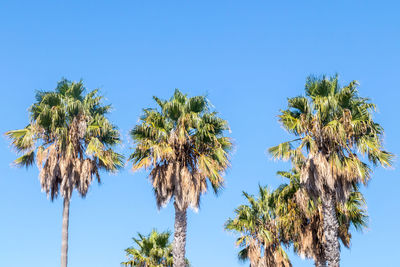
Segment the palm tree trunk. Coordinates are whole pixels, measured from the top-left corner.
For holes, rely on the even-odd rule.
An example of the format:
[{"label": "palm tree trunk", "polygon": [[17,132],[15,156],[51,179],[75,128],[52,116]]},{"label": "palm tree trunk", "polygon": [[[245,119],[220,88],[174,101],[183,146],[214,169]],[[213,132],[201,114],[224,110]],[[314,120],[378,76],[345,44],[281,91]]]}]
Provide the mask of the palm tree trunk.
[{"label": "palm tree trunk", "polygon": [[323,199],[322,198],[323,225],[325,240],[325,245],[324,243],[325,250],[326,260],[329,267],[339,267],[340,263],[340,248],[338,238],[338,221],[336,213],[336,203],[335,196],[334,192],[330,191],[325,193]]},{"label": "palm tree trunk", "polygon": [[326,264],[326,260],[322,258],[316,258],[314,262],[315,266],[316,267],[324,267],[328,266]]},{"label": "palm tree trunk", "polygon": [[186,209],[182,210],[179,209],[175,203],[175,220],[174,231],[173,252],[172,250],[173,258],[173,267],[184,267],[186,266],[185,259],[186,233],[187,229],[187,211]]},{"label": "palm tree trunk", "polygon": [[68,234],[69,218],[70,198],[71,197],[66,197],[64,198],[63,211],[62,230],[62,237],[61,256],[61,267],[67,267],[68,246]]}]

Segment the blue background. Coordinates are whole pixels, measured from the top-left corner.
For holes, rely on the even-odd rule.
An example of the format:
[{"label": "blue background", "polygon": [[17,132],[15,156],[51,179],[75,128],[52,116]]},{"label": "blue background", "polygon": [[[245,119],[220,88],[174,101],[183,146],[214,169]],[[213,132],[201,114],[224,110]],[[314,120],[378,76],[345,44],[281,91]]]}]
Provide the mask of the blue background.
[{"label": "blue background", "polygon": [[[200,212],[189,211],[187,256],[195,267],[212,266],[247,266],[238,262],[234,235],[223,230],[224,222],[243,201],[242,192],[256,193],[258,184],[276,187],[285,181],[275,175],[275,171],[289,169],[289,163],[274,162],[266,153],[267,148],[289,138],[277,121],[278,110],[286,106],[286,98],[302,94],[306,75],[339,73],[343,84],[354,79],[359,80],[361,94],[372,98],[379,110],[375,117],[386,129],[385,144],[390,152],[399,153],[399,97],[400,25],[398,1],[183,1],[57,1],[21,1],[1,0],[0,5],[0,69],[1,115],[0,132],[24,127],[28,122],[27,109],[33,101],[35,89],[52,90],[61,76],[74,80],[83,79],[89,89],[100,88],[114,108],[110,117],[120,128],[124,143],[121,151],[127,155],[132,144],[127,133],[138,120],[142,108],[153,106],[152,95],[168,98],[177,87],[191,95],[206,94],[222,116],[229,121],[236,146],[232,159],[232,168],[226,173],[226,189],[217,197],[210,193],[203,197]],[[117,175],[102,174],[102,185],[94,184],[84,201],[74,194],[71,205],[69,267],[103,267],[118,266],[125,258],[124,249],[132,244],[131,239],[137,232],[148,233],[153,228],[173,230],[173,204],[158,212],[146,172],[133,173],[128,166]],[[12,167],[11,163],[16,157],[3,136],[0,140],[0,266],[9,267],[27,266],[52,267],[60,265],[62,200],[50,202],[40,190],[36,167],[26,170]],[[397,260],[399,232],[399,173],[395,168],[391,170],[376,169],[373,179],[365,190],[370,218],[369,228],[363,233],[354,233],[351,250],[342,249],[342,266],[399,266]],[[291,254],[293,266],[313,266],[313,262]]]}]

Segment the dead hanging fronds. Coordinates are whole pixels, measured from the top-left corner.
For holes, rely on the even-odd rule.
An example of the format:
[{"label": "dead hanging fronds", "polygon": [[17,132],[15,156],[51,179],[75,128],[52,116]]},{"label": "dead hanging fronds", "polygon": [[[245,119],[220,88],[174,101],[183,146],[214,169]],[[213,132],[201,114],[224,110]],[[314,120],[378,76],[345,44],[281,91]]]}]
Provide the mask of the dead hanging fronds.
[{"label": "dead hanging fronds", "polygon": [[352,171],[356,168],[353,166],[343,171],[344,168],[337,168],[334,162],[330,161],[321,153],[315,154],[317,155],[310,154],[307,160],[301,168],[300,181],[305,191],[304,193],[309,195],[315,199],[323,197],[326,192],[333,192],[335,199],[341,203],[346,202],[353,187],[356,182],[354,178],[360,176]]},{"label": "dead hanging fronds", "polygon": [[163,165],[159,165],[154,168],[153,169],[150,174],[152,184],[155,192],[157,204],[159,208],[166,205],[169,201],[173,195],[174,189],[173,185],[174,185],[173,181],[175,180],[176,167],[173,163],[168,165],[164,164]]},{"label": "dead hanging fronds", "polygon": [[300,178],[300,182],[308,193],[314,198],[318,198],[321,192],[323,192],[326,185],[331,191],[334,186],[334,181],[333,181],[330,167],[325,157],[320,153],[314,155],[310,155],[304,165],[302,166]]},{"label": "dead hanging fronds", "polygon": [[263,266],[263,264],[261,254],[261,245],[254,239],[250,239],[248,242],[248,246],[247,251],[248,249],[247,256],[250,262],[250,266]]}]

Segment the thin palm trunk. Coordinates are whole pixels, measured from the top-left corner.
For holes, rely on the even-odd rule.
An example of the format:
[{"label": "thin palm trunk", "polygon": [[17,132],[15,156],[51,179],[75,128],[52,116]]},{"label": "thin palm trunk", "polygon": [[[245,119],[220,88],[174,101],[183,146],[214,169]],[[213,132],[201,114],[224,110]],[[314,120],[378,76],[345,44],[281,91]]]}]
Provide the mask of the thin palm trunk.
[{"label": "thin palm trunk", "polygon": [[70,198],[71,197],[66,197],[64,198],[63,211],[62,230],[62,237],[61,256],[61,267],[67,267],[68,249],[68,234],[69,218]]},{"label": "thin palm trunk", "polygon": [[174,233],[173,250],[172,255],[173,253],[173,267],[186,267],[185,258],[186,235],[187,227],[187,211],[186,209],[182,210],[179,209],[175,203],[175,218]]},{"label": "thin palm trunk", "polygon": [[323,225],[325,240],[325,245],[324,243],[325,250],[326,260],[329,267],[339,267],[340,263],[340,248],[338,238],[338,230],[339,226],[336,211],[336,201],[334,192],[329,191],[325,193],[323,197],[322,205],[323,219]]}]

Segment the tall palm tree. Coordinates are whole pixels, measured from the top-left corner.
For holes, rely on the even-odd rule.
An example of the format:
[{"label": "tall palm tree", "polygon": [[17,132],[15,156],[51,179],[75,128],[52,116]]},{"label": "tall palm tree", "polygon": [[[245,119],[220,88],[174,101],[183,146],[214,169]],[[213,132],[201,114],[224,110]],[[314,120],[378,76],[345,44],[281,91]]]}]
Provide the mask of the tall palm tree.
[{"label": "tall palm tree", "polygon": [[[172,245],[169,239],[171,235],[171,233],[167,231],[159,233],[157,230],[152,230],[148,237],[138,233],[138,238],[132,238],[136,246],[133,246],[125,250],[128,258],[128,261],[120,263],[124,266],[128,266],[133,267],[133,266],[146,267],[173,267]],[[188,259],[186,260],[187,267],[189,265]]]},{"label": "tall palm tree", "polygon": [[61,261],[61,267],[67,267],[68,239],[69,210],[71,196],[74,189],[84,198],[92,181],[95,177],[100,182],[99,170],[114,171],[123,164],[123,157],[114,151],[113,147],[120,142],[119,133],[115,126],[110,123],[106,116],[111,107],[102,103],[103,98],[96,89],[85,94],[86,90],[82,82],[73,82],[63,79],[58,84],[54,91],[39,91],[36,95],[36,100],[29,110],[30,116],[30,123],[24,129],[8,131],[6,135],[11,139],[11,144],[22,156],[15,160],[15,165],[28,167],[36,162],[40,172],[39,176],[42,190],[46,192],[52,201],[60,195],[64,198],[63,211]]},{"label": "tall palm tree", "polygon": [[250,260],[250,267],[267,267],[271,266],[282,267],[292,267],[291,263],[283,247],[284,246],[282,236],[283,229],[279,229],[279,225],[277,220],[276,211],[274,207],[274,194],[268,188],[259,186],[259,194],[258,198],[243,192],[248,204],[242,205],[235,209],[235,218],[227,221],[225,225],[225,229],[239,233],[241,235],[237,240],[236,244],[242,248],[238,255],[240,261]]},{"label": "tall palm tree", "polygon": [[303,162],[301,169],[301,182],[310,196],[321,199],[322,207],[326,258],[329,266],[336,267],[340,264],[340,251],[338,238],[339,226],[335,208],[337,202],[343,203],[348,199],[353,187],[361,183],[366,184],[371,176],[371,170],[366,161],[370,162],[374,165],[391,166],[393,155],[383,149],[382,138],[384,132],[382,127],[372,119],[372,113],[375,109],[375,105],[367,98],[359,97],[357,87],[358,83],[353,81],[344,87],[339,86],[338,77],[325,78],[308,77],[305,87],[305,96],[300,96],[288,99],[288,108],[279,115],[280,121],[285,129],[298,138],[268,149],[274,158],[289,159],[296,163]]},{"label": "tall palm tree", "polygon": [[189,206],[195,209],[199,207],[200,196],[207,191],[207,180],[216,193],[222,187],[224,181],[222,174],[229,164],[228,153],[232,145],[230,139],[224,136],[225,131],[229,129],[226,121],[218,117],[216,112],[211,111],[209,101],[203,96],[189,97],[176,89],[175,92],[169,101],[153,97],[159,107],[158,109],[146,109],[140,119],[140,124],[135,126],[131,132],[131,136],[136,144],[135,149],[130,158],[133,162],[133,170],[142,168],[151,169],[150,178],[153,186],[158,208],[165,205],[174,197],[175,218],[173,250],[174,266],[183,267],[185,263],[185,253],[187,218],[187,210]]}]

